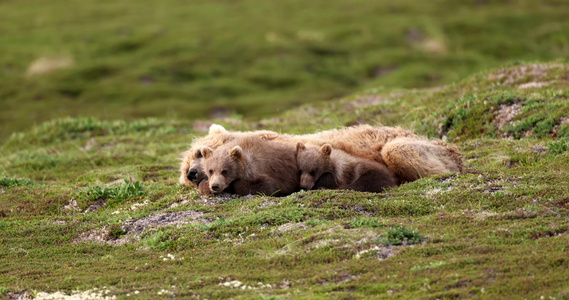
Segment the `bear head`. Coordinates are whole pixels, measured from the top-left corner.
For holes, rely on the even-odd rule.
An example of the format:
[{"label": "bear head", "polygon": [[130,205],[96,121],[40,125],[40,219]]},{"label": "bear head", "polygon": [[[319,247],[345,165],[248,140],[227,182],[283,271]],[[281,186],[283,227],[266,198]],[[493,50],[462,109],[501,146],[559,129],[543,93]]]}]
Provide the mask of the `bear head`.
[{"label": "bear head", "polygon": [[181,174],[180,183],[184,184],[189,183],[193,184],[197,187],[203,180],[207,180],[207,176],[202,167],[203,161],[203,157],[201,153],[201,149],[190,149],[184,153],[184,156],[181,169]]},{"label": "bear head", "polygon": [[209,179],[209,187],[212,193],[219,193],[227,189],[234,181],[239,180],[245,171],[246,162],[246,158],[242,148],[239,146],[235,146],[228,149],[223,149],[227,147],[218,148],[214,151],[211,147],[205,147],[201,148],[201,153],[203,157],[204,161],[203,167]]},{"label": "bear head", "polygon": [[[180,184],[187,185],[193,185],[197,188],[202,180],[207,180],[207,176],[202,167],[202,160],[201,147],[203,146],[194,145],[189,150],[182,153],[182,162],[180,168],[181,175],[179,180]],[[193,144],[207,145],[216,147],[225,142],[225,136],[229,134],[224,127],[216,124],[212,124],[209,129],[208,135],[204,137],[196,139]]]},{"label": "bear head", "polygon": [[296,155],[297,163],[300,175],[300,189],[309,190],[319,188],[318,183],[321,178],[329,178],[334,175],[334,168],[332,160],[330,156],[332,152],[332,147],[328,143],[320,147],[316,146],[306,146],[304,143],[300,142],[296,146]]}]

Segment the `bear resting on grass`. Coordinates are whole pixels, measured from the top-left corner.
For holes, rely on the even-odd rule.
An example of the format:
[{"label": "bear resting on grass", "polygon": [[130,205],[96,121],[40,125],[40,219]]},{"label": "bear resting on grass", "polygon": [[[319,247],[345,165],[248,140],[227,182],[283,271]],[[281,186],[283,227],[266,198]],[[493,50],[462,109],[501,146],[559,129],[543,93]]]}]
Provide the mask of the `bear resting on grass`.
[{"label": "bear resting on grass", "polygon": [[257,136],[262,137],[268,140],[276,138],[277,134],[276,132],[266,131],[244,132],[229,132],[219,125],[214,124],[209,127],[208,135],[194,139],[190,147],[190,149],[182,153],[182,161],[180,167],[180,175],[179,182],[184,185],[193,186],[200,189],[200,193],[207,190],[207,176],[203,170],[201,148],[204,147],[217,148],[236,139],[252,136]]},{"label": "bear resting on grass", "polygon": [[297,151],[296,155],[298,168],[300,173],[300,188],[305,190],[320,189],[342,189],[369,192],[381,192],[386,188],[392,187],[398,184],[394,174],[384,165],[373,161],[353,156],[339,149],[334,149],[328,144],[321,146],[307,146],[300,142],[297,145]]},{"label": "bear resting on grass", "polygon": [[288,195],[299,190],[299,178],[295,155],[296,151],[293,146],[275,141],[266,140],[258,136],[253,135],[240,138],[221,146],[214,150],[210,147],[203,147],[201,151],[203,159],[203,168],[208,176],[209,190],[214,194],[225,191],[240,195],[257,194],[272,195],[277,196]]},{"label": "bear resting on grass", "polygon": [[413,181],[425,176],[450,172],[461,172],[463,167],[462,156],[457,148],[439,140],[431,140],[399,127],[374,127],[367,125],[361,125],[319,132],[314,134],[298,135],[281,134],[269,131],[233,132],[225,130],[222,126],[213,124],[207,136],[194,139],[189,150],[183,153],[182,162],[180,166],[180,184],[197,186],[202,194],[210,194],[208,177],[203,168],[202,148],[209,147],[212,153],[218,148],[227,144],[239,145],[241,139],[247,139],[251,137],[259,143],[273,142],[288,145],[295,149],[297,143],[301,142],[306,145],[321,146],[325,144],[330,144],[331,148],[341,150],[352,156],[373,161],[386,166],[395,176],[400,183]]}]

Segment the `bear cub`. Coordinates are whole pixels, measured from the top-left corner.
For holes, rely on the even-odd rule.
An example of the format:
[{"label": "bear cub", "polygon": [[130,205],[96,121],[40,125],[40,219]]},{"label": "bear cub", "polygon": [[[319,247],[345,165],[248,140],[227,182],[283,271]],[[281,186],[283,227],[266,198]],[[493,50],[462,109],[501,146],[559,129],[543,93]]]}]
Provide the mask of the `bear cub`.
[{"label": "bear cub", "polygon": [[300,188],[308,190],[319,189],[342,189],[369,192],[381,192],[387,188],[400,184],[394,174],[385,166],[379,163],[369,160],[356,157],[338,149],[333,149],[330,144],[325,144],[321,147],[308,145],[308,146],[301,142],[297,144],[296,158],[300,176]]},{"label": "bear cub", "polygon": [[296,152],[294,146],[278,142],[266,140],[259,136],[245,136],[223,145],[216,149],[209,147],[203,147],[201,151],[203,158],[203,169],[208,177],[210,192],[215,194],[225,191],[241,195],[255,194],[259,193],[276,196],[288,195],[299,190],[299,179],[295,156]]}]

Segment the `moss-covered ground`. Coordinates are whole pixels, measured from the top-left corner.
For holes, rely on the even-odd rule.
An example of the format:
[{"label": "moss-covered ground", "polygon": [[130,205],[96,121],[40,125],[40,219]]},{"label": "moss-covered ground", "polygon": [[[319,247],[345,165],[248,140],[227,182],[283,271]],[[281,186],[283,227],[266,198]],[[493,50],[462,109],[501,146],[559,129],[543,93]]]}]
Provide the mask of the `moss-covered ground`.
[{"label": "moss-covered ground", "polygon": [[0,149],[0,296],[6,298],[58,291],[68,293],[100,289],[117,298],[152,299],[162,297],[213,299],[233,298],[248,299],[490,298],[569,299],[569,98],[569,66],[561,63],[515,65],[480,73],[452,85],[431,89],[370,89],[333,102],[305,106],[254,123],[231,117],[218,121],[231,130],[269,129],[289,133],[304,133],[361,123],[405,126],[429,137],[445,138],[459,147],[465,156],[465,173],[432,176],[376,194],[342,191],[308,191],[280,198],[264,196],[203,198],[193,188],[178,186],[178,157],[196,135],[204,135],[204,123],[142,119],[131,122],[76,118],[57,119],[12,136]]}]

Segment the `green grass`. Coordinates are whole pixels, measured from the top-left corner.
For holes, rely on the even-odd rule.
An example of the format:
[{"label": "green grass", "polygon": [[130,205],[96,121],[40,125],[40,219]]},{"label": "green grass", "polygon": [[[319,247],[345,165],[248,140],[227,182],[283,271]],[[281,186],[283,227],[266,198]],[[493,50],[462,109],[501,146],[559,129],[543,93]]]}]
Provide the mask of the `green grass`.
[{"label": "green grass", "polygon": [[[260,299],[398,298],[507,298],[515,295],[524,298],[565,298],[569,293],[567,248],[569,244],[569,192],[564,187],[569,180],[569,155],[566,136],[561,134],[567,112],[566,95],[563,88],[566,65],[516,65],[477,74],[440,89],[409,90],[380,88],[367,90],[336,101],[305,106],[256,122],[230,118],[221,123],[233,130],[250,130],[260,127],[284,132],[303,133],[360,123],[403,125],[432,138],[445,136],[460,148],[465,157],[465,172],[428,177],[375,194],[345,191],[304,191],[282,198],[264,196],[225,198],[201,198],[195,189],[177,185],[179,154],[187,148],[195,133],[190,121],[167,122],[156,119],[121,121],[65,118],[41,124],[10,138],[0,149],[0,291],[4,297],[19,293],[88,291],[105,287],[119,298],[137,297],[148,299],[169,294],[181,297]],[[498,121],[501,109],[514,105],[518,107],[507,121]],[[542,87],[519,88],[523,83],[549,81]],[[180,221],[163,227],[158,224],[185,215]],[[145,221],[151,224],[136,231],[133,222]],[[532,71],[537,68],[544,71],[538,79]],[[511,81],[499,74],[509,74]]]},{"label": "green grass", "polygon": [[132,183],[126,180],[121,184],[117,184],[110,186],[106,186],[102,187],[97,185],[89,186],[79,193],[77,197],[82,200],[89,202],[100,200],[105,200],[105,205],[110,208],[114,207],[129,199],[130,198],[139,197],[147,194],[142,185],[139,181]]},{"label": "green grass", "polygon": [[[512,298],[569,299],[569,189],[569,93],[567,87],[569,36],[568,2],[560,0],[466,1],[258,1],[46,1],[0,2],[0,103],[0,299],[26,294],[104,290],[120,299],[162,297],[224,299]],[[465,172],[422,178],[378,194],[344,191],[310,191],[279,198],[266,196],[203,198],[194,188],[178,186],[178,160],[194,137],[203,135],[212,120],[231,130],[267,130],[300,134],[358,124],[402,126],[432,138],[442,138],[460,147],[465,159]],[[61,68],[31,75],[30,67],[41,59]]]},{"label": "green grass", "polygon": [[16,186],[25,186],[32,185],[35,183],[32,181],[27,179],[19,178],[0,177],[0,187],[6,188],[10,188]]},{"label": "green grass", "polygon": [[[0,113],[0,140],[4,140],[16,131],[26,131],[30,126],[66,116],[131,121],[152,117],[182,120],[206,119],[217,116],[236,117],[257,120],[276,115],[301,104],[321,102],[350,94],[364,87],[375,88],[380,86],[412,88],[437,86],[454,82],[478,71],[520,61],[547,61],[565,57],[569,47],[568,3],[562,0],[538,1],[466,1],[440,0],[425,2],[409,0],[400,1],[328,0],[308,1],[270,1],[248,0],[236,2],[202,1],[181,2],[176,0],[156,1],[33,1],[5,1],[0,4],[0,19],[4,20],[0,39],[0,97],[3,107]],[[29,69],[41,59],[48,64],[64,67],[30,76]],[[39,130],[37,138],[53,124]],[[94,134],[106,129],[94,128]],[[53,135],[55,140],[67,137]],[[72,129],[69,135],[79,134]]]},{"label": "green grass", "polygon": [[419,233],[411,229],[404,227],[395,226],[390,229],[387,232],[383,242],[386,245],[404,245],[421,243],[425,239],[419,235]]}]

